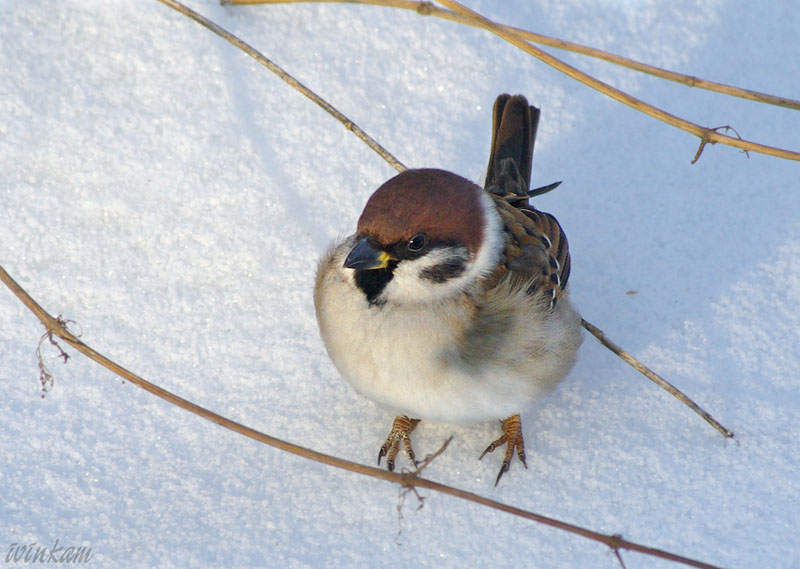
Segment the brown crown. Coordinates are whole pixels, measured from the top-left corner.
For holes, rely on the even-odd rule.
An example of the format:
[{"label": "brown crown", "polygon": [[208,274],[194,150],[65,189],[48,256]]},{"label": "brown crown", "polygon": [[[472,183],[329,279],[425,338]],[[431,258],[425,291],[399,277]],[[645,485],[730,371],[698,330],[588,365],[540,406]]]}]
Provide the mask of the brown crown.
[{"label": "brown crown", "polygon": [[408,240],[416,234],[425,233],[432,239],[457,242],[466,246],[470,253],[475,253],[480,246],[485,222],[480,194],[484,190],[470,181],[450,172],[436,169],[416,169],[405,171],[384,183],[369,199],[358,222],[358,233],[372,237],[385,246]]}]

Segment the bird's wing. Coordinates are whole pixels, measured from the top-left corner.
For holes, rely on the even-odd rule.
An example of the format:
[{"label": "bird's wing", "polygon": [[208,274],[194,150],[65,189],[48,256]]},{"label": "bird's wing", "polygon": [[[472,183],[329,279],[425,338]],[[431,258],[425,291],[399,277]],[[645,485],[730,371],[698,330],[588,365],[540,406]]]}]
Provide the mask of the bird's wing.
[{"label": "bird's wing", "polygon": [[493,280],[498,283],[501,278],[510,278],[526,288],[526,292],[532,295],[541,295],[554,307],[566,287],[570,272],[570,258],[567,238],[556,218],[550,214],[537,210],[531,206],[520,208],[512,205],[502,198],[494,197],[495,203],[504,225],[506,240],[502,258]]}]

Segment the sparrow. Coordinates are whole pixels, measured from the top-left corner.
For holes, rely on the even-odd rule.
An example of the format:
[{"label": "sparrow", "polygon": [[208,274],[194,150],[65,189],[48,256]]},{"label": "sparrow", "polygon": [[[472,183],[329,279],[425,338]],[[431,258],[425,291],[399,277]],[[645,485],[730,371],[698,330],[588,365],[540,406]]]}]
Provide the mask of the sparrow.
[{"label": "sparrow", "polygon": [[553,189],[558,183],[529,191],[533,149],[540,111],[521,96],[500,95],[494,104],[491,152],[484,188],[454,173],[438,169],[409,169],[388,180],[370,196],[358,221],[356,232],[328,249],[317,266],[314,294],[316,317],[326,350],[341,376],[358,392],[397,414],[378,456],[392,471],[401,444],[411,462],[417,463],[409,435],[421,420],[463,425],[500,419],[503,433],[482,452],[479,459],[505,444],[505,455],[494,485],[508,470],[515,454],[527,469],[520,413],[554,389],[574,365],[582,338],[580,317],[569,302],[570,257],[566,235],[555,217],[530,205],[529,198]]}]

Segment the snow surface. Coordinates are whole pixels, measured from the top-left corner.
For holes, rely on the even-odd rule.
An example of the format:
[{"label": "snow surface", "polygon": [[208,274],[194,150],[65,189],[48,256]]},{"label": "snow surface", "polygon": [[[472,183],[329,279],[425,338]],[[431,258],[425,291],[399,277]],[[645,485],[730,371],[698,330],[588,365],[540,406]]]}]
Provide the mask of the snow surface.
[{"label": "snow surface", "polygon": [[[475,459],[499,427],[422,424],[413,437],[420,456],[433,451],[452,433],[453,443],[425,472],[430,478],[563,520],[727,567],[796,567],[800,562],[800,334],[800,169],[796,163],[711,145],[693,166],[697,140],[596,94],[482,31],[398,10],[343,5],[229,6],[198,0],[191,5],[286,67],[410,165],[443,167],[480,181],[488,153],[491,104],[498,92],[522,92],[543,109],[534,173],[536,183],[565,182],[536,204],[557,216],[571,238],[573,300],[585,317],[684,390],[738,435],[730,442],[587,336],[576,368],[539,413],[523,417],[530,470],[514,465],[497,490],[492,486],[500,458]],[[349,459],[372,465],[392,416],[354,393],[337,375],[318,337],[310,295],[316,259],[331,240],[352,230],[365,199],[394,171],[342,126],[235,48],[179,14],[153,1],[57,2],[3,0],[0,11],[0,262],[47,310],[78,321],[86,343],[165,388],[258,430]],[[0,292],[0,560],[13,544],[92,546],[92,567],[619,567],[615,557],[599,544],[428,491],[421,511],[410,496],[398,521],[398,487],[306,461],[245,439],[147,394],[79,355],[60,365],[55,348],[42,348],[56,384],[42,400],[35,352],[42,325],[4,288]],[[800,16],[792,0],[763,4],[736,0],[470,1],[469,5],[500,21],[592,45],[701,77],[797,98]],[[707,126],[733,125],[744,138],[800,149],[800,113],[689,89],[574,55],[559,55],[657,105]],[[629,568],[676,566],[632,553],[622,553]]]}]

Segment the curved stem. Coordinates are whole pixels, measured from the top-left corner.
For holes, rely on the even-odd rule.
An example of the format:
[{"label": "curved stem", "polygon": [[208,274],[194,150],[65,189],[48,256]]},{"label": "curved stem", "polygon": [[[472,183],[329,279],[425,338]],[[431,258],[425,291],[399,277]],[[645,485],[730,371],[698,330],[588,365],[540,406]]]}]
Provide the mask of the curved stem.
[{"label": "curved stem", "polygon": [[364,465],[315,451],[256,430],[227,418],[168,391],[121,366],[86,344],[69,331],[60,318],[55,318],[46,311],[0,266],[0,279],[14,294],[42,323],[48,332],[60,338],[82,354],[138,387],[174,405],[232,431],[272,447],[318,462],[344,470],[399,484],[405,487],[426,488],[464,500],[505,512],[604,544],[616,552],[622,549],[634,551],[704,569],[721,569],[715,566],[665,551],[628,541],[617,535],[608,535],[509,505],[431,480],[419,477],[419,472],[397,473]]},{"label": "curved stem", "polygon": [[[800,111],[800,100],[778,96],[712,81],[664,69],[592,47],[533,32],[512,26],[503,26],[529,41],[607,61],[631,69],[688,86]],[[396,8],[414,11],[421,15],[428,15],[479,28],[485,28],[480,22],[453,11],[435,6],[432,2],[415,0],[223,0],[223,4],[243,5],[301,3],[342,3]]]},{"label": "curved stem", "polygon": [[[720,143],[747,151],[751,151],[792,160],[800,161],[800,152],[792,151],[769,146],[721,134],[714,128],[703,127],[674,115],[634,97],[589,75],[534,46],[517,33],[490,20],[453,0],[439,0],[440,3],[465,16],[473,19],[491,32],[568,76],[630,107],[694,135],[701,139],[701,150],[707,144]],[[694,162],[699,157],[697,153]]]}]

